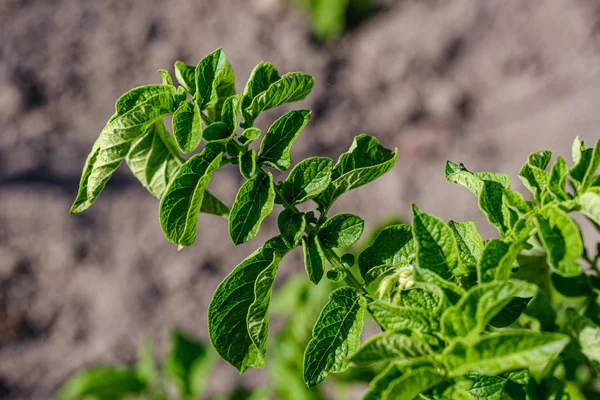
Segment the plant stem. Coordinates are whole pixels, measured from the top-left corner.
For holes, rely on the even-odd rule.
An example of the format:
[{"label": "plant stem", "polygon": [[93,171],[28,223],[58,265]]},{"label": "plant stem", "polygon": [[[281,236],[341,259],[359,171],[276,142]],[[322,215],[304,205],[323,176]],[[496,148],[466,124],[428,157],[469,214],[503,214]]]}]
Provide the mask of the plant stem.
[{"label": "plant stem", "polygon": [[370,295],[364,286],[355,276],[350,269],[347,268],[342,262],[338,255],[331,249],[324,249],[324,253],[329,263],[338,268],[342,270],[347,274],[345,279],[348,284],[358,290],[366,297],[369,302],[373,301]]}]

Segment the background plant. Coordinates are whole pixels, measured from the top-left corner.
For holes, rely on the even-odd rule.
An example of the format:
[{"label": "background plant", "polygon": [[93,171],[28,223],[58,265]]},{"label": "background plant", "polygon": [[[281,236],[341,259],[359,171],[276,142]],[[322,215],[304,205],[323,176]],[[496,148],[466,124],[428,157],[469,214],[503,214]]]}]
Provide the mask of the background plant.
[{"label": "background plant", "polygon": [[[393,167],[398,154],[381,146],[376,138],[361,133],[336,163],[325,157],[310,157],[296,164],[284,181],[275,183],[270,170],[286,171],[292,167],[290,148],[310,119],[309,110],[291,110],[274,122],[262,138],[258,152],[249,146],[263,135],[253,124],[262,111],[305,98],[313,87],[313,78],[300,72],[280,75],[272,64],[262,62],[254,69],[242,93],[235,93],[235,75],[220,48],[199,62],[195,67],[176,62],[177,89],[167,72],[160,70],[164,83],[134,89],[117,100],[116,111],[94,145],[85,166],[72,212],[81,212],[93,204],[114,171],[124,159],[134,174],[160,201],[160,222],[166,237],[181,248],[195,242],[199,211],[227,217],[231,241],[237,245],[255,239],[261,224],[278,203],[282,208],[277,220],[280,234],[269,240],[234,269],[217,288],[209,308],[209,336],[217,353],[241,372],[266,365],[269,304],[279,262],[292,249],[302,246],[308,279],[318,285],[326,271],[329,280],[348,284],[332,291],[316,323],[304,354],[303,379],[308,386],[318,385],[329,375],[344,371],[352,364],[389,364],[373,382],[365,398],[485,398],[490,396],[516,398],[557,398],[591,390],[597,372],[599,335],[597,263],[585,250],[578,225],[568,214],[579,211],[600,228],[600,179],[596,174],[600,160],[600,140],[590,149],[577,139],[573,147],[573,167],[559,157],[548,172],[551,152],[532,153],[519,175],[535,199],[527,200],[510,188],[510,178],[503,174],[468,171],[464,166],[447,162],[446,178],[473,191],[489,222],[497,228],[501,237],[484,242],[472,221],[447,223],[413,206],[413,226],[398,224],[386,226],[357,258],[346,250],[360,239],[365,222],[354,214],[327,215],[332,205],[344,193],[375,180]],[[228,164],[237,165],[246,182],[241,186],[231,210],[206,189],[214,171]],[[365,311],[370,312],[384,331],[360,345]],[[202,140],[207,142],[202,151],[186,160],[179,152],[194,153]],[[173,136],[165,129],[163,118],[173,115]],[[312,200],[316,209],[304,213],[296,206]],[[376,295],[369,293],[369,285],[378,285]]]}]

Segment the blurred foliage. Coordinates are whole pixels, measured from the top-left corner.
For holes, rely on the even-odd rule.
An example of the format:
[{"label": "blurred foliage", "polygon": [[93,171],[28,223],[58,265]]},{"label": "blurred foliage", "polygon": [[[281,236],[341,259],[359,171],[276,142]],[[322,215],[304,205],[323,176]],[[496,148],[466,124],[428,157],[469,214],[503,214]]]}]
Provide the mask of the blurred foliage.
[{"label": "blurred foliage", "polygon": [[307,16],[310,26],[311,31],[315,38],[321,41],[328,41],[338,39],[347,30],[356,25],[367,17],[374,9],[373,0],[288,0],[295,6],[303,10]]}]

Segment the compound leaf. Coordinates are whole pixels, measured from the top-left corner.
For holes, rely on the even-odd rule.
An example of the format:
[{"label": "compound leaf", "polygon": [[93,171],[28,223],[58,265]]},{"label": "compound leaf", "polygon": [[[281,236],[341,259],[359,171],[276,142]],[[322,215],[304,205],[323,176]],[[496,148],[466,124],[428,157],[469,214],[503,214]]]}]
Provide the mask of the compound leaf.
[{"label": "compound leaf", "polygon": [[189,246],[195,241],[198,224],[198,214],[201,210],[206,189],[214,171],[220,167],[224,149],[221,144],[207,144],[202,153],[193,156],[182,166],[167,188],[161,200],[159,214],[161,226],[167,239],[181,246]]},{"label": "compound leaf", "polygon": [[288,169],[291,165],[291,156],[290,151],[292,146],[310,119],[311,112],[308,110],[292,110],[281,117],[271,125],[261,143],[258,159],[259,163],[284,171]]},{"label": "compound leaf", "polygon": [[274,204],[275,194],[272,175],[258,170],[255,176],[242,185],[238,192],[234,203],[230,213],[229,224],[229,233],[233,243],[237,245],[244,243],[256,237],[260,228],[260,226],[265,217],[269,215],[273,209]]},{"label": "compound leaf", "polygon": [[337,214],[330,218],[319,228],[318,235],[319,241],[323,247],[327,249],[332,248],[345,248],[350,246],[356,242],[362,234],[364,227],[364,220],[355,215],[346,213],[347,214]]},{"label": "compound leaf", "polygon": [[360,338],[364,322],[364,313],[366,306],[366,300],[356,289],[349,287],[341,287],[332,292],[314,327],[312,338],[307,346],[304,358],[304,380],[308,386],[313,386],[322,382],[328,375],[345,370],[348,366],[347,359],[354,354],[360,345]]},{"label": "compound leaf", "polygon": [[331,159],[324,157],[312,157],[304,160],[299,163],[293,168],[288,177],[283,183],[281,188],[284,199],[288,204],[293,205],[300,204],[317,196],[326,189],[330,182],[333,164]]}]

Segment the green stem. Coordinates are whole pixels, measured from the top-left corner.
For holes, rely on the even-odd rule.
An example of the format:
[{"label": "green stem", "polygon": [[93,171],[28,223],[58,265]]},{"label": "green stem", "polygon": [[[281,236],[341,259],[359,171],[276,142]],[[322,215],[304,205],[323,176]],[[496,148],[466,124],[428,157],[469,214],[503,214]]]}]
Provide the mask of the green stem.
[{"label": "green stem", "polygon": [[364,286],[352,272],[352,271],[345,266],[337,254],[331,249],[324,249],[325,256],[330,264],[337,268],[341,269],[347,274],[345,279],[348,284],[356,289],[362,293],[366,297],[369,302],[373,301],[370,295]]}]

